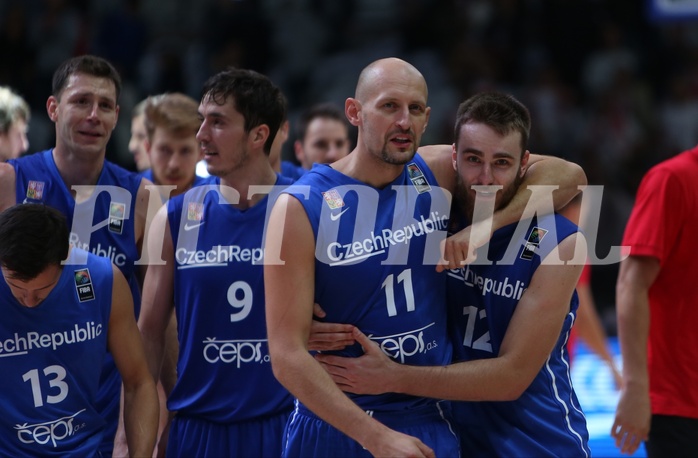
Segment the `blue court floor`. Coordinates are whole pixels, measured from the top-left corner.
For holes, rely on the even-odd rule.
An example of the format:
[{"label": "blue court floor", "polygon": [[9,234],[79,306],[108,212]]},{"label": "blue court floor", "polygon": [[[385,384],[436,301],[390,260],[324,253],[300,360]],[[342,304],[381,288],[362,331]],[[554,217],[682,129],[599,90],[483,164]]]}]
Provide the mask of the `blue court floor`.
[{"label": "blue court floor", "polygon": [[[598,458],[615,457],[627,457],[627,455],[622,455],[616,447],[614,441],[610,436],[610,432],[613,422],[619,393],[615,388],[611,374],[603,362],[586,348],[579,340],[572,368],[572,381],[581,405],[587,419],[592,457]],[[609,343],[620,367],[620,358],[617,340],[609,337]],[[641,446],[632,457],[646,457],[645,448]]]}]

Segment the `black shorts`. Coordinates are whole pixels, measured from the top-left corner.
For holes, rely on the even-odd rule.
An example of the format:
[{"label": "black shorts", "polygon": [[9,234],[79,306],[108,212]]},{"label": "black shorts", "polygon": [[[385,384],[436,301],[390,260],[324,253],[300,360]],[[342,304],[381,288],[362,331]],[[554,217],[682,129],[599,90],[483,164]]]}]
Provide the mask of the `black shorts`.
[{"label": "black shorts", "polygon": [[645,444],[648,458],[674,457],[698,457],[698,419],[674,416],[658,415],[652,415],[650,431],[648,440]]}]

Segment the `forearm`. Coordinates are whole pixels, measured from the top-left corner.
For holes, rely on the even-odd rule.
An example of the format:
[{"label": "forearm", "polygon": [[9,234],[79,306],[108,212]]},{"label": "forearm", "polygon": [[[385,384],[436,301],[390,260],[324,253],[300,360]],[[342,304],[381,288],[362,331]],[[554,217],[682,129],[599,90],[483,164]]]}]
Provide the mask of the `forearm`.
[{"label": "forearm", "polygon": [[[522,217],[527,206],[544,214],[550,213],[554,210],[560,210],[574,198],[580,191],[579,187],[587,184],[586,176],[582,168],[576,164],[554,157],[547,156],[533,162],[528,168],[521,184],[519,190],[507,206],[493,213],[493,231],[510,224],[518,222]],[[550,199],[550,193],[546,191],[540,192],[531,192],[535,186],[544,186],[557,188],[552,193],[552,205]]]},{"label": "forearm", "polygon": [[163,388],[166,395],[169,396],[177,380],[177,368],[178,352],[179,348],[177,330],[177,324],[174,312],[168,323],[164,344],[164,349],[162,352],[162,362],[159,376],[159,380]]},{"label": "forearm", "polygon": [[158,428],[158,397],[154,381],[148,377],[136,386],[130,387],[124,386],[124,426],[130,457],[151,457],[153,452]]},{"label": "forearm", "polygon": [[162,371],[165,352],[165,343],[166,341],[164,333],[154,333],[146,329],[142,329],[141,332],[145,355],[149,371],[154,381],[155,380],[159,380]]},{"label": "forearm", "polygon": [[631,282],[620,280],[617,289],[617,299],[618,333],[623,363],[623,379],[627,386],[634,386],[644,389],[649,389],[649,379],[647,367],[647,349],[649,330],[649,303],[646,291]]},{"label": "forearm", "polygon": [[276,377],[293,395],[318,416],[370,450],[375,437],[389,429],[372,418],[341,391],[328,375],[307,351],[303,350],[296,351],[286,351],[272,360]]},{"label": "forearm", "polygon": [[386,387],[388,391],[420,396],[457,401],[508,401],[517,399],[526,388],[531,384],[532,378],[521,376],[521,372],[509,365],[504,361],[494,358],[456,363],[443,367],[426,367],[395,364],[394,372],[390,379],[390,384]]}]

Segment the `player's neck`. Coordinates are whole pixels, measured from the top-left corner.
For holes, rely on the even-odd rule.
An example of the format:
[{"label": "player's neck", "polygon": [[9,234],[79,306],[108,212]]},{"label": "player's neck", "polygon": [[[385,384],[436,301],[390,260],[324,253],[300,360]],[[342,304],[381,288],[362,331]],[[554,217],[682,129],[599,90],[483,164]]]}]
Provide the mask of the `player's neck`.
[{"label": "player's neck", "polygon": [[404,170],[404,164],[390,164],[383,161],[368,152],[368,151],[357,148],[347,156],[332,164],[333,168],[346,175],[376,188],[381,189],[393,182]]},{"label": "player's neck", "polygon": [[256,186],[273,186],[276,182],[277,176],[264,156],[264,161],[258,161],[250,162],[244,166],[220,177],[221,185],[230,187],[236,190],[240,196],[238,204],[233,204],[237,209],[244,210],[250,208],[255,205],[269,193],[255,188]]},{"label": "player's neck", "polygon": [[52,152],[54,161],[61,176],[64,182],[69,189],[75,185],[96,185],[103,168],[104,162],[104,155],[90,155],[74,152],[56,147]]}]

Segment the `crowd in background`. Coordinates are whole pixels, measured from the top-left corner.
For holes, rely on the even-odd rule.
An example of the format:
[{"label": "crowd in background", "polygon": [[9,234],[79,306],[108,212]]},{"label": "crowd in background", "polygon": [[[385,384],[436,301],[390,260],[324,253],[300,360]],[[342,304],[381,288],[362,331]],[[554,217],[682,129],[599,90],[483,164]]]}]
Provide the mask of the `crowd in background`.
[{"label": "crowd in background", "polygon": [[[44,113],[52,73],[61,62],[74,54],[93,53],[111,60],[125,80],[120,102],[121,118],[108,149],[108,158],[134,170],[128,150],[130,111],[147,95],[178,91],[199,99],[202,83],[211,75],[230,65],[254,69],[270,76],[288,98],[291,123],[308,105],[328,101],[343,106],[345,98],[352,95],[359,71],[368,63],[380,57],[395,56],[408,60],[423,72],[430,89],[431,121],[422,143],[449,143],[453,135],[453,119],[458,103],[478,90],[492,88],[512,93],[530,108],[534,122],[530,143],[532,152],[562,156],[583,165],[590,184],[605,186],[597,250],[598,258],[604,258],[610,246],[619,245],[641,175],[658,162],[698,143],[698,30],[691,21],[656,22],[646,14],[645,3],[631,0],[495,0],[4,0],[0,5],[0,85],[10,86],[27,100],[32,110],[29,133],[30,153],[53,146],[53,125]],[[592,281],[597,303],[609,333],[615,333],[614,293],[617,265],[592,267]],[[292,140],[285,145],[284,156],[292,159]]]}]

